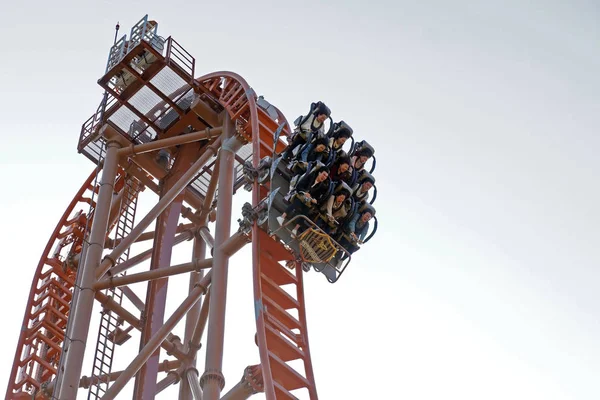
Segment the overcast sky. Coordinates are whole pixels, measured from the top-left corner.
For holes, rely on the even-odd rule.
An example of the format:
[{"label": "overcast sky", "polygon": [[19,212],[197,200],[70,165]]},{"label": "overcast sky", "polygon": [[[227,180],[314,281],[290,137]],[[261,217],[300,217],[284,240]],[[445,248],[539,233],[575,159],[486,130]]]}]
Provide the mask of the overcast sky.
[{"label": "overcast sky", "polygon": [[[311,101],[324,100],[337,120],[343,119],[376,148],[379,232],[360,252],[335,286],[314,272],[306,276],[306,292],[310,342],[318,390],[321,399],[500,399],[600,399],[600,301],[598,297],[600,221],[599,161],[600,91],[600,11],[597,1],[518,1],[359,1],[247,2],[127,1],[42,1],[2,3],[0,83],[0,218],[3,227],[0,237],[6,284],[1,294],[4,306],[2,337],[6,356],[0,361],[0,390],[5,391],[33,272],[53,228],[93,165],[75,150],[81,125],[96,109],[103,93],[95,81],[102,76],[117,20],[125,33],[146,13],[159,22],[159,35],[172,36],[196,57],[196,77],[221,69],[240,73],[256,91],[278,106],[291,122],[306,110]],[[244,365],[259,362],[254,337],[250,253],[246,249],[231,262],[224,374],[229,388],[240,379]],[[187,283],[175,281],[169,287],[180,292]]]}]

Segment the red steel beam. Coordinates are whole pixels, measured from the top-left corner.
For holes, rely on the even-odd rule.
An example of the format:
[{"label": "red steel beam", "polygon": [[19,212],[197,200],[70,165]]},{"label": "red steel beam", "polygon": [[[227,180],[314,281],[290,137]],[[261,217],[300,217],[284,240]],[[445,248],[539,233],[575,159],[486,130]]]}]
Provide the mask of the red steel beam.
[{"label": "red steel beam", "polygon": [[[156,222],[155,236],[150,271],[157,270],[170,267],[173,244],[183,201],[184,193],[180,192],[159,216]],[[168,286],[168,277],[153,280],[149,282],[145,304],[145,319],[140,342],[140,350],[144,348],[150,340],[163,325]],[[140,400],[152,399],[156,392],[159,358],[159,350],[157,349],[142,366],[136,377],[134,389],[133,399]],[[180,147],[179,153],[171,170],[163,182],[163,191],[160,199],[176,184],[193,165],[200,148],[200,143],[189,143]]]}]

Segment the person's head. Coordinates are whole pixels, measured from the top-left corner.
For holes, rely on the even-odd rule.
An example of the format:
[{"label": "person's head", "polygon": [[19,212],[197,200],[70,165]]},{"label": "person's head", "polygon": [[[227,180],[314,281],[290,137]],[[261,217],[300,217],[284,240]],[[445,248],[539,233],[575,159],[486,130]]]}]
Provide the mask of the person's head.
[{"label": "person's head", "polygon": [[326,170],[328,169],[322,169],[317,172],[316,179],[314,180],[319,183],[324,181],[328,178],[329,174],[330,173]]},{"label": "person's head", "polygon": [[361,169],[368,160],[368,157],[363,155],[364,156],[357,156],[355,157],[353,166],[358,169]]},{"label": "person's head", "polygon": [[360,174],[358,181],[362,192],[366,192],[372,188],[375,183],[375,178],[369,173],[365,170],[362,170]]},{"label": "person's head", "polygon": [[341,163],[340,163],[338,167],[338,174],[342,174],[349,170],[350,167],[349,162],[345,161]]},{"label": "person's head", "polygon": [[361,148],[354,153],[354,155],[364,163],[365,162],[371,157],[373,156],[373,152],[368,148]]},{"label": "person's head", "polygon": [[372,219],[373,216],[370,211],[365,211],[361,216],[361,221],[364,222],[362,223],[367,222]]},{"label": "person's head", "polygon": [[362,183],[361,188],[362,192],[366,192],[370,190],[373,186],[373,183],[369,180],[367,180]]},{"label": "person's head", "polygon": [[344,145],[348,138],[349,137],[342,136],[338,136],[334,141],[334,142],[336,145],[336,147],[340,147]]},{"label": "person's head", "polygon": [[360,208],[359,210],[360,214],[360,222],[361,220],[363,224],[367,222],[373,218],[375,214],[375,210],[373,206],[365,202]]},{"label": "person's head", "polygon": [[345,182],[339,182],[336,187],[334,191],[334,193],[335,199],[337,203],[340,203],[344,201],[351,196],[352,190]]},{"label": "person's head", "polygon": [[328,142],[327,138],[323,137],[320,137],[316,139],[313,144],[316,152],[320,153],[326,150],[328,146]]},{"label": "person's head", "polygon": [[356,162],[355,166],[359,167],[367,162],[369,158],[373,157],[374,153],[374,149],[370,145],[364,141],[357,143],[357,150],[353,153],[356,158]]},{"label": "person's head", "polygon": [[344,153],[336,159],[337,171],[338,174],[342,174],[349,170],[350,166],[350,158]]},{"label": "person's head", "polygon": [[326,114],[317,114],[316,119],[319,123],[322,123],[326,121],[328,117]]},{"label": "person's head", "polygon": [[342,144],[342,145],[349,139],[352,134],[352,130],[349,126],[345,125],[341,125],[343,126],[341,127],[334,132],[333,136],[338,144]]},{"label": "person's head", "polygon": [[318,101],[316,109],[314,113],[315,114],[315,118],[319,123],[323,123],[331,114],[331,112],[329,108],[323,103]]}]

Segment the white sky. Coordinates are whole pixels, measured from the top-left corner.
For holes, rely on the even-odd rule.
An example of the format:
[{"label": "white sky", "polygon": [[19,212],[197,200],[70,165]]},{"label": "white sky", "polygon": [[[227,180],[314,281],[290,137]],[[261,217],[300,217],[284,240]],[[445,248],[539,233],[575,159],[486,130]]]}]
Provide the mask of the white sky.
[{"label": "white sky", "polygon": [[[124,33],[146,13],[159,22],[159,34],[172,36],[196,57],[196,76],[219,70],[236,71],[293,121],[312,101],[323,100],[332,108],[334,120],[343,119],[376,148],[379,230],[335,286],[313,272],[306,279],[310,342],[319,396],[323,399],[600,399],[597,377],[600,373],[600,303],[598,299],[599,175],[600,78],[598,4],[590,1],[421,2],[391,1],[265,2],[136,2],[41,1],[1,4],[0,124],[0,217],[3,227],[0,236],[6,284],[2,292],[4,356],[0,362],[0,392],[4,393],[34,269],[53,228],[93,165],[75,150],[81,125],[95,110],[103,93],[95,81],[102,75],[117,19]],[[238,382],[245,364],[256,363],[249,254],[238,255],[231,264],[225,363],[227,388]],[[84,366],[86,376],[92,367],[88,361]]]}]

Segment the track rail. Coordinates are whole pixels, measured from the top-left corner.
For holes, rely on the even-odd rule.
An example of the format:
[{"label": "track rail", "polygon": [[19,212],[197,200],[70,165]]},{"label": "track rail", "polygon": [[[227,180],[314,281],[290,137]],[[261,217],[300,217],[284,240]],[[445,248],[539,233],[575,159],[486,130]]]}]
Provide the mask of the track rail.
[{"label": "track rail", "polygon": [[[257,337],[263,374],[264,388],[267,400],[284,399],[296,399],[295,393],[307,392],[311,400],[318,399],[310,354],[304,298],[303,273],[300,263],[296,262],[295,275],[289,272],[288,268],[283,265],[286,261],[294,260],[294,256],[279,242],[273,239],[255,223],[252,232],[254,294],[257,332]],[[285,122],[285,134],[290,132],[289,125],[281,113],[278,121],[274,121],[261,109],[257,107],[254,92],[240,76],[226,72],[218,72],[202,77],[197,80],[227,109],[232,118],[242,130],[247,139],[253,142],[253,164],[255,168],[263,157],[272,154],[274,133],[280,123]],[[254,183],[253,190],[253,206],[256,207],[268,194],[270,188]],[[284,145],[280,140],[277,145],[279,152]]]},{"label": "track rail", "polygon": [[71,256],[76,256],[81,252],[84,234],[87,221],[93,211],[86,215],[83,211],[73,214],[77,206],[87,207],[93,210],[93,182],[96,175],[95,169],[85,181],[68,206],[51,235],[34,274],[8,385],[6,395],[7,399],[15,398],[16,393],[32,390],[40,390],[42,383],[51,380],[55,375],[62,350],[62,346],[70,305],[75,277],[75,272],[65,267],[64,251]]}]

